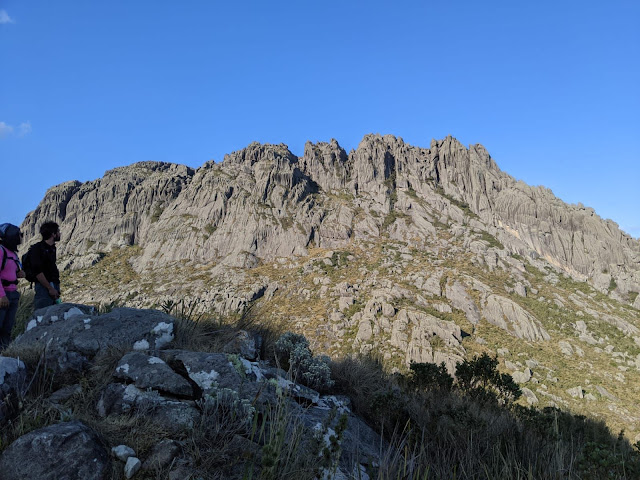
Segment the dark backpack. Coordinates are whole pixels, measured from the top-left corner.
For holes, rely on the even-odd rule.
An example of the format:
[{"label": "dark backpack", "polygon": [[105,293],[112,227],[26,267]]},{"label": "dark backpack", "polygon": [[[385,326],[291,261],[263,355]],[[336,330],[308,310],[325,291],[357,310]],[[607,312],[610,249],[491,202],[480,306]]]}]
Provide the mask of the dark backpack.
[{"label": "dark backpack", "polygon": [[32,262],[32,258],[34,253],[34,250],[38,244],[36,244],[31,246],[27,252],[22,256],[22,267],[25,273],[25,277],[28,282],[33,283],[37,282],[36,275],[37,275],[33,270]]},{"label": "dark backpack", "polygon": [[1,250],[2,248],[3,253],[3,257],[0,269],[0,271],[4,270],[7,261],[8,255],[7,251],[3,245],[0,245]]}]

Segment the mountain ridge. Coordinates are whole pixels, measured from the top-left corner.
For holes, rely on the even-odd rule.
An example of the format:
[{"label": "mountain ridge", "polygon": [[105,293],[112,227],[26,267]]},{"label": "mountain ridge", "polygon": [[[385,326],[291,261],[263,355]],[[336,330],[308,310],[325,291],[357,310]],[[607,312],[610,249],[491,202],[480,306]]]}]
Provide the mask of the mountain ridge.
[{"label": "mountain ridge", "polygon": [[[231,195],[239,189],[259,193],[255,200],[276,209],[275,217],[281,220],[292,213],[305,198],[314,193],[345,192],[356,197],[366,195],[385,216],[392,210],[406,211],[412,207],[406,203],[406,193],[433,200],[436,208],[443,208],[434,193],[448,204],[445,208],[463,206],[486,225],[497,230],[507,248],[517,254],[538,255],[576,280],[588,280],[601,291],[607,290],[613,279],[617,287],[611,293],[621,300],[631,292],[640,290],[640,243],[624,232],[612,220],[603,220],[591,208],[564,203],[544,187],[531,187],[501,171],[482,144],[465,147],[452,137],[432,141],[429,149],[408,145],[400,138],[369,134],[348,155],[336,141],[305,144],[304,155],[297,158],[286,145],[254,144],[226,155],[221,163],[206,163],[198,169],[162,162],[141,162],[107,171],[103,178],[88,182],[66,182],[50,189],[36,210],[27,215],[22,225],[28,237],[36,235],[36,223],[46,217],[61,222],[67,242],[62,244],[61,254],[85,254],[78,240],[95,242],[111,248],[113,244],[144,244],[169,215],[168,207],[197,217],[196,228],[217,229],[220,221],[233,214],[225,211]],[[322,229],[323,217],[300,220],[304,235],[273,228],[266,236],[274,235],[280,239],[260,247],[258,238],[248,238],[242,249],[259,258],[271,258],[303,251],[313,242],[331,243],[330,238],[316,238]],[[192,238],[188,242],[190,255],[168,254],[170,261],[188,258],[208,259],[214,251],[218,258],[239,253],[217,245],[211,249]],[[349,226],[342,226],[331,233],[344,242],[358,232]],[[261,222],[253,222],[245,231],[246,237],[255,237]],[[98,229],[128,238],[107,239]],[[398,190],[403,192],[405,199],[397,203]],[[283,244],[294,244],[288,253]],[[235,176],[235,180],[225,179],[223,174]],[[207,213],[191,212],[203,208]],[[211,210],[211,204],[216,202],[219,206]],[[370,234],[376,235],[376,228],[371,228]],[[216,191],[211,199],[208,190]]]}]

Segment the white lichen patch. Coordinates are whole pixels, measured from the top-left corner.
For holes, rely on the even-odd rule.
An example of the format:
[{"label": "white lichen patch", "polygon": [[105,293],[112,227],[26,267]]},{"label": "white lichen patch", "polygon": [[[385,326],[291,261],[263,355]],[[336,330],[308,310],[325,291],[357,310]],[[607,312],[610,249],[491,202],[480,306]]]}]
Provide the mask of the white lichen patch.
[{"label": "white lichen patch", "polygon": [[58,316],[54,316],[56,315],[52,316],[51,315],[50,320],[52,323],[58,321],[59,317],[58,319]]},{"label": "white lichen patch", "polygon": [[125,389],[123,393],[123,400],[129,403],[134,404],[140,395],[142,395],[143,391],[136,387],[132,384],[129,384]]},{"label": "white lichen patch", "polygon": [[36,327],[38,322],[37,321],[36,319],[33,319],[29,321],[26,328],[26,331],[28,331]]},{"label": "white lichen patch", "polygon": [[173,333],[173,324],[162,322],[158,324],[152,329],[152,333],[156,334],[156,335],[164,333]]},{"label": "white lichen patch", "polygon": [[239,359],[244,367],[245,374],[251,374],[255,375],[257,383],[263,380],[264,376],[261,369],[257,363],[258,362],[251,362],[244,358],[240,357]]},{"label": "white lichen patch", "polygon": [[164,364],[165,362],[161,359],[157,357],[153,356],[152,356],[148,358],[148,363],[152,365],[155,364]]},{"label": "white lichen patch", "polygon": [[159,349],[163,347],[173,341],[174,337],[173,332],[173,324],[161,322],[152,329],[152,333],[158,336],[155,341],[155,348]]},{"label": "white lichen patch", "polygon": [[133,348],[135,350],[148,350],[150,347],[149,343],[145,338],[134,343]]},{"label": "white lichen patch", "polygon": [[66,320],[72,317],[73,316],[82,315],[84,314],[81,310],[76,307],[73,307],[63,314],[63,318]]},{"label": "white lichen patch", "polygon": [[351,411],[348,402],[340,399],[334,396],[322,396],[317,403],[317,407],[323,409],[330,410],[335,408],[339,414],[351,413]]},{"label": "white lichen patch", "polygon": [[84,328],[87,330],[91,328],[90,321],[91,323],[91,319],[89,318],[87,318],[83,320],[84,324]]},{"label": "white lichen patch", "polygon": [[125,365],[121,365],[116,368],[116,372],[128,373],[129,369],[129,364],[123,364]]},{"label": "white lichen patch", "polygon": [[216,380],[219,376],[219,373],[212,369],[210,372],[203,371],[195,372],[191,372],[187,366],[187,370],[190,378],[198,384],[198,386],[204,390],[208,390],[212,388],[216,384]]}]

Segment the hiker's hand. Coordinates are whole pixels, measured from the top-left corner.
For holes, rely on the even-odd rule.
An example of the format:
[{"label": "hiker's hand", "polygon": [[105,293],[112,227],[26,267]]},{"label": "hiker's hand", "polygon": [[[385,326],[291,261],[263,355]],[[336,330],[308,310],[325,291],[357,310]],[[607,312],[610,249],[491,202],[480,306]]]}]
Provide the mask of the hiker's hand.
[{"label": "hiker's hand", "polygon": [[17,273],[17,278],[25,278],[26,276],[25,272],[23,271],[25,270],[19,270]]},{"label": "hiker's hand", "polygon": [[55,288],[51,287],[48,292],[51,298],[56,299],[60,297],[60,294]]},{"label": "hiker's hand", "polygon": [[8,308],[10,304],[8,298],[5,296],[1,297],[0,298],[0,308]]}]

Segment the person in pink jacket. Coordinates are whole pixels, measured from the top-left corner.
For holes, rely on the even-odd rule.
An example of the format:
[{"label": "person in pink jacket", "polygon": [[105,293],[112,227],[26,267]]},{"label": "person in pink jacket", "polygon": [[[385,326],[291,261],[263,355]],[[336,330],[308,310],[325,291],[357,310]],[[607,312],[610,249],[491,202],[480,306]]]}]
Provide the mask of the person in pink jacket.
[{"label": "person in pink jacket", "polygon": [[25,274],[20,263],[17,252],[18,246],[22,240],[22,234],[18,226],[6,223],[0,226],[0,278],[1,282],[0,289],[0,351],[6,347],[11,341],[11,332],[14,325],[20,297],[20,293],[17,290],[18,278],[24,278]]}]

